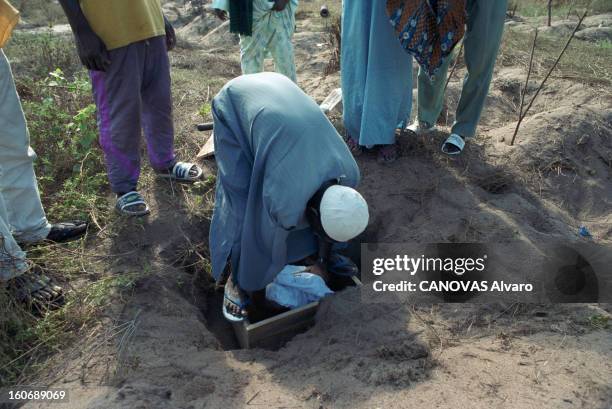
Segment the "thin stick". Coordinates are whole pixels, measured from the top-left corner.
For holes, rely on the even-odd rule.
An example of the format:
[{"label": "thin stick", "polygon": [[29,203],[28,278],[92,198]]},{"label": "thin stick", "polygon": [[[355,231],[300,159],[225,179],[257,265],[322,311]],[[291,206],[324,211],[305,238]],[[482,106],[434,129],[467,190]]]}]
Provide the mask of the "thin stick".
[{"label": "thin stick", "polygon": [[445,84],[443,94],[445,93],[451,79],[455,71],[458,64],[458,62],[461,56],[461,51],[462,53],[464,43],[461,41],[460,47],[456,58],[450,73]]},{"label": "thin stick", "polygon": [[579,27],[580,27],[584,19],[587,15],[587,11],[585,11],[572,32],[566,43],[564,47],[557,58],[555,62],[541,83],[532,99],[519,120],[512,139],[510,145],[513,145],[522,121],[525,117],[529,110],[532,106],[546,82],[556,67],[567,49]]},{"label": "thin stick", "polygon": [[533,63],[533,59],[536,45],[538,34],[538,30],[536,27],[535,31],[534,38],[531,50],[529,62],[527,75],[525,85],[521,93],[521,98],[519,110],[519,122],[521,118],[523,113],[525,95],[526,95],[528,89],[528,85],[532,70]]},{"label": "thin stick", "polygon": [[548,16],[547,26],[549,27],[551,26],[552,16],[552,0],[548,0],[547,8]]},{"label": "thin stick", "polygon": [[230,24],[230,22],[229,20],[224,22],[223,23],[208,33],[200,40],[200,43],[202,43],[209,37],[215,33],[221,30]]}]

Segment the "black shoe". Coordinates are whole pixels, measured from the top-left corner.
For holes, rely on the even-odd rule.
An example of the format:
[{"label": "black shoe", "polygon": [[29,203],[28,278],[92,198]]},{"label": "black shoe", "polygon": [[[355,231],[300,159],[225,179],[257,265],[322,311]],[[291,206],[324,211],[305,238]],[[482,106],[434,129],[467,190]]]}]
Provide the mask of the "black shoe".
[{"label": "black shoe", "polygon": [[88,223],[81,221],[73,221],[71,222],[65,222],[53,224],[49,233],[46,238],[46,240],[55,243],[62,243],[72,241],[77,239],[83,236],[86,232],[88,227]]}]

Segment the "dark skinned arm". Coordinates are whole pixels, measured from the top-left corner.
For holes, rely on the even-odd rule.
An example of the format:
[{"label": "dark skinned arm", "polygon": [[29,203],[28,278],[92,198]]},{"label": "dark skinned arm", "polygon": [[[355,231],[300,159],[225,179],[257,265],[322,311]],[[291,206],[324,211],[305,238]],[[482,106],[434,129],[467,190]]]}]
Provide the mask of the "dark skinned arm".
[{"label": "dark skinned arm", "polygon": [[58,0],[64,10],[74,34],[78,55],[83,65],[90,70],[99,71],[106,71],[109,67],[111,62],[109,54],[103,41],[95,34],[84,15],[82,11],[78,0]]},{"label": "dark skinned arm", "polygon": [[275,0],[275,3],[272,9],[272,10],[277,11],[279,12],[284,10],[289,2],[289,0]]},{"label": "dark skinned arm", "polygon": [[213,11],[213,12],[217,18],[218,18],[222,21],[226,21],[228,19],[228,15],[227,11],[221,9],[215,8]]},{"label": "dark skinned arm", "polygon": [[177,41],[175,31],[172,25],[166,17],[164,15],[164,19],[166,38],[166,42],[167,50],[170,51],[175,48]]}]

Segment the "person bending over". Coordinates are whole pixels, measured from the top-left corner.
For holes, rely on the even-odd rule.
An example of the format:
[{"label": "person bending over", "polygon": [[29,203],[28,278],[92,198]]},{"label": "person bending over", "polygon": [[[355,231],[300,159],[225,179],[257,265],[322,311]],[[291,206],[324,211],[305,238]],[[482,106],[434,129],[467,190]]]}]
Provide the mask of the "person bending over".
[{"label": "person bending over", "polygon": [[318,252],[322,256],[312,271],[325,276],[327,247],[333,242],[347,242],[361,233],[368,224],[368,207],[362,196],[355,190],[360,178],[359,169],[347,146],[315,102],[286,77],[275,73],[261,73],[238,77],[226,84],[213,101],[215,155],[218,168],[215,204],[209,238],[213,276],[219,283],[229,276],[225,289],[223,313],[231,321],[244,320],[247,314],[246,307],[252,295],[264,289],[287,264],[295,263]]},{"label": "person bending over", "polygon": [[170,66],[167,52],[176,45],[174,29],[163,15],[159,0],[60,0],[74,33],[78,53],[83,64],[89,69],[97,111],[101,146],[104,151],[111,188],[117,195],[116,209],[123,215],[141,216],[149,213],[149,208],[137,190],[140,168],[140,154],[141,132],[144,131],[150,163],[159,176],[182,182],[193,182],[201,177],[203,171],[195,164],[177,161],[175,157],[171,91]]}]

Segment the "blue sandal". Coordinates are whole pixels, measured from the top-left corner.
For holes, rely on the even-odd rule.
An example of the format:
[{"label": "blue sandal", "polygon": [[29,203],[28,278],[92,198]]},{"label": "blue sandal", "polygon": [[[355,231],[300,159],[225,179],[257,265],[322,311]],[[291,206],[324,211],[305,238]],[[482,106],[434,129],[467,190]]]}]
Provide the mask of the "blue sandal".
[{"label": "blue sandal", "polygon": [[125,216],[143,216],[149,214],[150,210],[148,206],[141,195],[137,191],[133,191],[120,196],[117,200],[115,208],[121,214]]},{"label": "blue sandal", "polygon": [[197,181],[201,179],[203,174],[203,170],[196,164],[187,162],[177,162],[172,168],[169,172],[158,172],[158,177],[170,179],[179,182],[192,183]]},{"label": "blue sandal", "polygon": [[442,145],[441,149],[443,153],[451,156],[455,156],[461,154],[465,146],[465,141],[459,134],[452,133],[446,140]]}]

